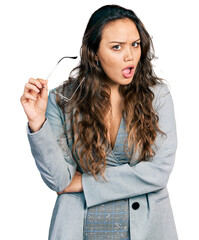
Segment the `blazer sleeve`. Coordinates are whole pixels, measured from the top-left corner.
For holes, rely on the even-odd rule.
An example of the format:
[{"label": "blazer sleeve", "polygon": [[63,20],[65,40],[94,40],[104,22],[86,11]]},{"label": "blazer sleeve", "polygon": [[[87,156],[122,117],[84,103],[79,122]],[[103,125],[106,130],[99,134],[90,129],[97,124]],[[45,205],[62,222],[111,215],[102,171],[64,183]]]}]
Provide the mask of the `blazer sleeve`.
[{"label": "blazer sleeve", "polygon": [[[49,94],[46,113],[46,120],[40,130],[36,132],[32,133],[29,131],[27,131],[28,138],[31,149],[31,151],[36,163],[36,165],[40,173],[43,180],[49,188],[57,192],[64,190],[70,183],[76,171],[77,165],[71,154],[70,148],[68,146],[67,142],[66,137],[63,133],[63,127],[64,118],[60,108],[56,103],[55,96],[51,91]],[[64,148],[60,147],[64,144]]]},{"label": "blazer sleeve", "polygon": [[167,137],[163,136],[158,133],[155,142],[157,146],[156,153],[156,155],[148,161],[144,162],[143,161],[131,166],[127,163],[122,165],[107,167],[105,171],[105,176],[108,182],[104,182],[99,172],[97,175],[98,181],[91,175],[83,172],[82,179],[83,189],[87,205],[89,207],[111,201],[132,197],[156,191],[166,187],[170,174],[173,168],[177,146],[177,136],[173,102],[171,94],[166,84],[162,83],[159,92],[154,109],[158,113],[159,119],[159,126],[161,130],[167,134]]}]

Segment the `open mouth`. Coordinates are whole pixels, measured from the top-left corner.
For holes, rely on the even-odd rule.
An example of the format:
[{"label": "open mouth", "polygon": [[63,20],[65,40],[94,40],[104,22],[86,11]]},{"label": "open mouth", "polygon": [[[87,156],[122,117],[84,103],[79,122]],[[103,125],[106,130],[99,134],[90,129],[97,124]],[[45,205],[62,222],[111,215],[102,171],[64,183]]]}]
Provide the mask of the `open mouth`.
[{"label": "open mouth", "polygon": [[130,74],[132,72],[133,68],[134,67],[130,67],[125,69],[122,71],[124,74]]},{"label": "open mouth", "polygon": [[126,68],[122,70],[122,73],[125,78],[128,78],[132,76],[134,67],[128,67],[130,68]]},{"label": "open mouth", "polygon": [[129,73],[131,73],[133,69],[133,67],[130,67],[129,69]]}]

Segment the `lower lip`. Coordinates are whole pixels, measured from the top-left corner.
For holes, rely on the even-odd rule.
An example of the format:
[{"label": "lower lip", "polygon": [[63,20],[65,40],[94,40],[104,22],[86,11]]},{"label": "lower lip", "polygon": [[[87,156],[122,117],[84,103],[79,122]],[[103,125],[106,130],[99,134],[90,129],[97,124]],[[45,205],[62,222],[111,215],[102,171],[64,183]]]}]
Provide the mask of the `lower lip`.
[{"label": "lower lip", "polygon": [[131,78],[133,76],[134,70],[133,68],[132,68],[129,74],[124,74],[122,71],[122,75],[126,78]]}]

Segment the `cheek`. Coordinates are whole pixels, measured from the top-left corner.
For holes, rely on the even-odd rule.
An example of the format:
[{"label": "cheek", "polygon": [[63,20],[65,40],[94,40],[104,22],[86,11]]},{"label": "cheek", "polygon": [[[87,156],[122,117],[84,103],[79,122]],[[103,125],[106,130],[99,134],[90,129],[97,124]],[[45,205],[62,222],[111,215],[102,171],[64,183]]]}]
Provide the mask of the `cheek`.
[{"label": "cheek", "polygon": [[102,60],[101,65],[104,71],[109,78],[115,78],[120,72],[121,67],[121,63],[120,61],[116,61],[113,57],[112,59],[110,58],[105,61],[103,61]]},{"label": "cheek", "polygon": [[104,56],[104,57],[100,59],[100,62],[102,67],[104,71],[110,70],[114,65],[114,59],[108,56]]},{"label": "cheek", "polygon": [[99,47],[99,59],[102,67],[105,72],[106,73],[111,71],[116,68],[116,64],[117,66],[119,61],[121,63],[120,59],[118,59],[118,55],[113,52],[113,50],[106,47],[102,45],[100,49]]},{"label": "cheek", "polygon": [[105,73],[109,74],[113,73],[112,74],[117,71],[117,72],[121,69],[122,57],[117,54],[112,54],[109,53],[105,54],[104,55],[101,59],[101,67],[102,65],[104,72],[105,70]]}]

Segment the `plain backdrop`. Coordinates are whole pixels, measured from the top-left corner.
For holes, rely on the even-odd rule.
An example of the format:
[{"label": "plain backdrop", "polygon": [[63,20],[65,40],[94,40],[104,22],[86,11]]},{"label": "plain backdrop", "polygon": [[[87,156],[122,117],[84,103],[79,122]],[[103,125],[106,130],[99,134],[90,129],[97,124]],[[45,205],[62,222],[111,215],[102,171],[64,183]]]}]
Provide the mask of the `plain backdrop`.
[{"label": "plain backdrop", "polygon": [[61,57],[65,55],[74,56],[79,54],[83,34],[87,23],[92,13],[102,5],[111,4],[117,4],[133,10],[141,20],[152,37],[155,49],[155,53],[158,58],[153,62],[155,71],[159,77],[166,79],[169,83],[174,104],[177,128],[178,144],[174,168],[169,179],[168,188],[177,229],[180,240],[199,239],[198,227],[199,199],[198,189],[199,177],[198,136],[199,132],[198,97],[199,80],[198,75],[198,55],[199,51],[198,22],[199,22],[197,1],[175,1],[135,0],[123,1],[93,0],[89,1],[35,0],[9,0],[0,2],[0,82],[1,86],[0,99],[1,115],[0,120],[1,148],[0,187],[0,212],[1,224],[0,239],[41,240],[47,239],[50,221],[57,194],[48,188],[42,180],[31,154],[26,132],[27,118],[19,99],[23,93],[24,86],[30,77],[46,78],[52,68]]}]

